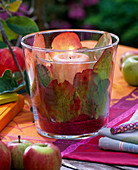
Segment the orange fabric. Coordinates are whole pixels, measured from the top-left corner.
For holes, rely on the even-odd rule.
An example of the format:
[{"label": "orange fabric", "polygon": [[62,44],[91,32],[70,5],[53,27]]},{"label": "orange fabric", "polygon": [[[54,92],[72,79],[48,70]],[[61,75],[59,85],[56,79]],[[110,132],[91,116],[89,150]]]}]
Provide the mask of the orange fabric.
[{"label": "orange fabric", "polygon": [[[44,137],[39,134],[38,133],[35,127],[35,123],[33,121],[33,115],[30,111],[30,98],[28,95],[24,95],[25,97],[24,104],[25,102],[23,110],[17,115],[14,118],[1,132],[0,134],[3,141],[7,143],[9,141],[17,139],[18,135],[21,135],[21,138],[24,139],[29,140],[34,143],[43,142],[48,141],[53,142],[56,140]],[[120,56],[124,54],[125,52],[129,51],[138,50],[133,48],[120,45],[119,45],[117,53],[114,78],[112,92],[112,97],[111,105],[116,103],[118,100],[124,96],[128,95],[131,91],[135,89],[135,87],[129,86],[125,81],[123,78],[121,71],[119,69],[119,64]]]},{"label": "orange fabric", "polygon": [[119,45],[117,51],[116,61],[114,75],[112,90],[111,98],[114,100],[111,101],[111,105],[116,103],[113,102],[116,102],[121,98],[127,95],[135,89],[136,87],[131,86],[127,84],[123,77],[121,70],[120,72],[119,64],[120,58],[125,52],[132,51],[138,51],[138,49],[136,49],[134,48],[121,45]]},{"label": "orange fabric", "polygon": [[22,95],[18,95],[17,101],[8,103],[6,104],[0,105],[0,132],[15,116],[23,109],[24,105],[24,96]]}]

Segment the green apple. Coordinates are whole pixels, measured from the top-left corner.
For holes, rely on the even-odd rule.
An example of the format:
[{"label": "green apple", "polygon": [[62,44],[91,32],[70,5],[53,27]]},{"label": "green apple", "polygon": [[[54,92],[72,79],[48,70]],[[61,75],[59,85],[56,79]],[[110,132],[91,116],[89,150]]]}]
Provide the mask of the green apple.
[{"label": "green apple", "polygon": [[32,144],[32,143],[26,140],[20,140],[20,136],[18,136],[18,140],[12,141],[7,144],[8,147],[11,153],[11,161],[12,159],[11,164],[13,165],[11,165],[13,169],[19,170],[23,170],[24,169],[23,162],[23,157],[25,149]]},{"label": "green apple", "polygon": [[120,70],[122,70],[122,66],[126,59],[133,56],[138,55],[138,51],[130,51],[126,52],[122,55],[120,59],[119,66]]},{"label": "green apple", "polygon": [[138,55],[133,55],[135,56],[132,56],[128,58],[123,62],[122,67],[122,71],[124,78],[128,84],[134,86],[138,86]]}]

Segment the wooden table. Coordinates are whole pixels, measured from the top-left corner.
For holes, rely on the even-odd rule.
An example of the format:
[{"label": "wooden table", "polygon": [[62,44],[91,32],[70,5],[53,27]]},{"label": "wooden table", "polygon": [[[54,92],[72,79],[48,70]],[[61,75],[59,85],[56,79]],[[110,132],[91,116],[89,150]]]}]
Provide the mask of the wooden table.
[{"label": "wooden table", "polygon": [[[118,169],[123,170],[137,170],[138,168],[138,167],[128,166],[113,165],[98,163],[90,162],[82,161],[70,160],[64,159],[65,162],[72,165],[73,167],[74,165],[74,169],[75,170],[76,167],[76,170],[120,170]],[[71,168],[67,167],[63,166],[62,165],[61,170],[69,170],[73,169],[73,168]]]},{"label": "wooden table", "polygon": [[[35,126],[35,125],[33,122],[33,116],[29,109],[24,108],[6,127],[2,130],[0,134],[2,139],[5,143],[9,142],[9,141],[17,139],[17,135],[21,135],[23,139],[26,139],[31,141],[35,143],[36,142],[43,142],[47,139],[37,133]],[[112,94],[111,98],[115,99],[111,102],[111,105],[115,104],[120,98],[127,95],[136,88],[128,85],[123,78],[121,71],[119,69],[119,64],[120,56],[124,54],[125,52],[129,51],[138,50],[133,48],[120,45],[119,45],[117,53],[117,57],[116,61],[114,78],[112,90]],[[100,170],[101,169],[112,170],[123,169],[127,170],[138,169],[137,167],[124,166],[112,165],[108,165],[99,163],[89,162],[80,161],[63,159],[63,161],[72,165],[77,169],[84,170],[91,170],[96,169]],[[61,170],[67,170],[71,169],[71,168],[63,166],[62,165]],[[29,105],[29,104],[28,100],[25,100],[25,105]],[[48,141],[52,141],[54,140],[49,138]],[[31,128],[31,132],[30,133],[29,128]]]}]

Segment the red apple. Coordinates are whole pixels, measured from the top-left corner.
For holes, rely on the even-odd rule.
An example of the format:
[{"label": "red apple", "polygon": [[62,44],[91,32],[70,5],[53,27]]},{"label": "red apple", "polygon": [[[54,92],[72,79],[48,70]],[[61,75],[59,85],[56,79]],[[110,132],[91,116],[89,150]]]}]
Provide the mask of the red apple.
[{"label": "red apple", "polygon": [[38,144],[34,144],[26,148],[24,154],[23,162],[25,170],[59,170],[61,166],[61,158],[60,149],[59,151],[58,147],[51,143],[36,143]]},{"label": "red apple", "polygon": [[[11,73],[19,71],[17,66],[12,55],[10,50],[7,48],[3,48],[1,49],[0,50],[0,76],[2,76],[2,74],[3,74],[5,70],[9,69],[13,72]],[[25,64],[23,50],[21,48],[17,47],[12,47],[13,50],[15,54],[19,64],[22,70],[23,72],[25,68]]]},{"label": "red apple", "polygon": [[16,169],[20,170],[24,169],[23,164],[23,157],[25,149],[32,144],[32,143],[26,140],[21,140],[20,141],[20,136],[18,136],[19,139],[14,141],[9,142],[8,145],[7,145],[11,153],[11,160],[12,158],[11,165],[13,169]]},{"label": "red apple", "polygon": [[11,154],[7,146],[4,142],[0,141],[0,170],[10,170],[11,166]]}]

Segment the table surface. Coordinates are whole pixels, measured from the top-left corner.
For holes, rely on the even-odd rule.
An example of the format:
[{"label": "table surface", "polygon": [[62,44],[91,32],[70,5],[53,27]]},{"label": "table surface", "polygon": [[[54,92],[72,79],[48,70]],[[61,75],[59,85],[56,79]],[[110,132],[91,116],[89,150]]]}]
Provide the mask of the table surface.
[{"label": "table surface", "polygon": [[[31,122],[33,122],[33,116],[31,112],[25,108],[24,108],[0,133],[2,140],[6,143],[17,138],[18,134],[19,135],[23,136],[21,137],[27,139],[32,140],[32,142],[44,142],[45,140],[45,138],[39,135],[36,130],[35,125]],[[119,68],[120,55],[121,57],[125,52],[130,51],[138,50],[137,49],[125,46],[119,45],[118,47],[116,60],[114,77],[112,89],[112,93],[111,98],[115,100],[111,101],[111,105],[115,104],[118,100],[124,96],[128,95],[131,92],[136,88],[128,85],[123,78],[122,74]],[[127,170],[138,169],[137,167],[128,166],[110,165],[99,163],[90,162],[73,160],[65,159],[63,159],[63,164],[64,164],[61,168],[61,170],[66,170],[73,169],[73,168],[74,167],[74,169],[84,170],[91,170],[95,169],[102,170],[106,169],[107,170],[113,170],[122,169]],[[25,100],[25,105],[29,105],[30,104],[30,100]],[[53,139],[48,138],[48,141],[53,141]],[[65,167],[69,165],[67,164],[74,166],[73,167],[67,167]],[[31,131],[30,133],[28,129],[31,127]],[[25,119],[24,117],[26,113],[27,117]],[[17,123],[18,120],[18,125]]]},{"label": "table surface", "polygon": [[[112,89],[112,93],[111,98],[115,99],[117,100],[112,101],[111,105],[116,104],[113,102],[117,102],[119,98],[123,98],[121,97],[128,95],[131,91],[135,89],[135,87],[129,86],[123,78],[123,76],[119,68],[119,64],[120,58],[125,52],[129,51],[138,50],[133,48],[120,45],[119,44],[117,52],[115,68],[114,73],[114,77]],[[64,159],[65,163],[68,163],[74,166],[74,168],[81,170],[119,170],[117,169],[124,170],[134,170],[138,169],[138,167],[117,165],[113,165],[91,162],[82,161],[72,160]],[[63,167],[62,165],[61,170],[67,170],[71,169],[64,166]],[[127,90],[124,90],[125,89]]]}]

